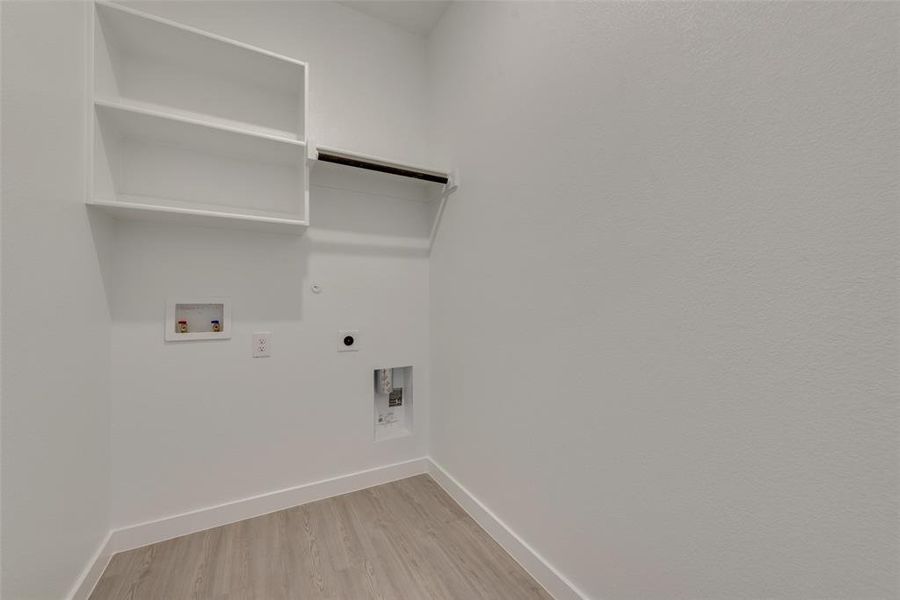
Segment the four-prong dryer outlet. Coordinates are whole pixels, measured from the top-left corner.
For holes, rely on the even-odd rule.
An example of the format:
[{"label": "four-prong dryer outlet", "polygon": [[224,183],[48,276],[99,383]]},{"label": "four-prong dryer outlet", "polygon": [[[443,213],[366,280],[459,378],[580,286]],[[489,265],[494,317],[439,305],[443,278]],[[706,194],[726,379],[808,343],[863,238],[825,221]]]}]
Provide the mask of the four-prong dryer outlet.
[{"label": "four-prong dryer outlet", "polygon": [[359,330],[339,330],[337,337],[337,348],[338,352],[343,352],[358,351],[360,346]]}]

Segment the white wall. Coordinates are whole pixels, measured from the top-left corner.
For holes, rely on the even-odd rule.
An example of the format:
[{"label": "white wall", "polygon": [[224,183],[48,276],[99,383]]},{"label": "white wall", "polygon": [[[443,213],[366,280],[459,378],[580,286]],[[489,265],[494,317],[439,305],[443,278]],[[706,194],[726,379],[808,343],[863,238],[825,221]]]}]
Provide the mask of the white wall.
[{"label": "white wall", "polygon": [[[311,228],[303,237],[129,223],[116,226],[110,289],[113,315],[113,526],[121,527],[364,469],[426,455],[428,412],[428,260],[425,251],[432,207],[422,202],[422,183],[404,184],[388,176],[362,175],[346,168],[318,165],[311,174]],[[171,3],[135,4],[151,12],[309,62],[311,137],[322,143],[421,162],[425,141],[426,82],[424,40],[336,4],[227,2]],[[163,344],[164,303],[179,296],[228,296],[233,300],[234,337],[229,341]],[[415,436],[374,444],[372,369],[413,364],[416,383]],[[256,331],[272,331],[272,358],[251,359],[250,335]],[[337,353],[338,329],[361,329],[361,350],[357,353]],[[323,286],[321,295],[309,291],[314,282]]]},{"label": "white wall", "polygon": [[459,165],[463,184],[447,207],[431,262],[432,342],[432,452],[438,461],[591,598],[893,598],[898,596],[897,307],[898,77],[897,4],[630,3],[455,3],[430,37],[429,52],[437,157]]},{"label": "white wall", "polygon": [[[303,238],[87,219],[83,206],[83,4],[3,4],[2,410],[3,598],[53,598],[65,595],[110,526],[124,526],[423,454],[432,423],[434,457],[592,598],[892,597],[897,594],[897,321],[896,317],[897,9],[894,5],[456,3],[425,46],[423,40],[335,4],[222,2],[141,3],[147,10],[310,62],[312,139],[422,163],[430,114],[437,163],[460,165],[464,183],[448,205],[431,264],[421,249],[431,218],[419,187],[318,166],[312,181],[312,227]],[[388,364],[416,365],[416,436],[373,444],[370,369]],[[236,337],[227,342],[163,344],[164,300],[182,294],[231,296]],[[356,355],[335,353],[336,330],[361,328],[364,349]],[[250,359],[252,331],[273,331],[273,357]],[[429,385],[429,338],[437,369]],[[438,404],[429,419],[429,388]]]},{"label": "white wall", "polygon": [[242,0],[234,1],[140,1],[124,2],[130,6],[308,62],[310,77],[309,137],[319,143],[420,163],[424,152],[427,109],[425,51],[423,37],[404,31],[332,1],[291,2]]},{"label": "white wall", "polygon": [[109,316],[95,244],[102,249],[107,242],[110,226],[100,218],[91,222],[84,208],[85,63],[84,42],[87,5],[63,2],[4,2],[2,10],[2,331],[2,514],[2,598],[13,600],[64,598],[109,530]]}]

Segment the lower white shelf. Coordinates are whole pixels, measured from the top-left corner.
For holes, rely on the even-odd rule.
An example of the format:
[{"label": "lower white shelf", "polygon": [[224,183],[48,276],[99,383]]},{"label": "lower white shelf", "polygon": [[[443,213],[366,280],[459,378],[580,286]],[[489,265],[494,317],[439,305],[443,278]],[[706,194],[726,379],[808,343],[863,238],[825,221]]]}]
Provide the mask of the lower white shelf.
[{"label": "lower white shelf", "polygon": [[216,121],[200,120],[130,102],[98,100],[94,106],[93,175],[88,204],[109,211],[118,218],[164,221],[211,227],[225,227],[299,233],[307,226],[308,198],[306,146],[302,141],[276,137],[253,130],[241,129]]},{"label": "lower white shelf", "polygon": [[309,224],[304,220],[244,214],[238,212],[218,211],[126,202],[103,200],[88,200],[87,205],[108,213],[118,219],[125,219],[157,221],[207,227],[247,229],[279,233],[302,234]]}]

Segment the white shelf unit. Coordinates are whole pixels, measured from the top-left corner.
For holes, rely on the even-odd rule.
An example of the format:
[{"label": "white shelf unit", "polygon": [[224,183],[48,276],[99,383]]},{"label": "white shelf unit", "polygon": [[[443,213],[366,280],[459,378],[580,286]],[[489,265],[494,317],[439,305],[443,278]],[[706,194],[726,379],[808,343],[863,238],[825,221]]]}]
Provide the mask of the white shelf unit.
[{"label": "white shelf unit", "polygon": [[87,204],[122,218],[163,220],[196,225],[258,229],[299,234],[308,226],[308,172],[306,142],[307,68],[305,63],[114,4],[96,2],[93,19],[93,84],[91,174]]}]

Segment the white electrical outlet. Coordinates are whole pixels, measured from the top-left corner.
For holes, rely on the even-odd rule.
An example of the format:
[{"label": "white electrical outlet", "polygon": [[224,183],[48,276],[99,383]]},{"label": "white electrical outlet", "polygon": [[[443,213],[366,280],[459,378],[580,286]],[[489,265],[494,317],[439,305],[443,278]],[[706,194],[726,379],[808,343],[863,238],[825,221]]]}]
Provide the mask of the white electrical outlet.
[{"label": "white electrical outlet", "polygon": [[338,332],[337,345],[338,352],[358,351],[360,343],[359,340],[359,330],[342,330]]},{"label": "white electrical outlet", "polygon": [[271,332],[257,332],[252,335],[252,356],[255,358],[269,357],[271,349]]}]

